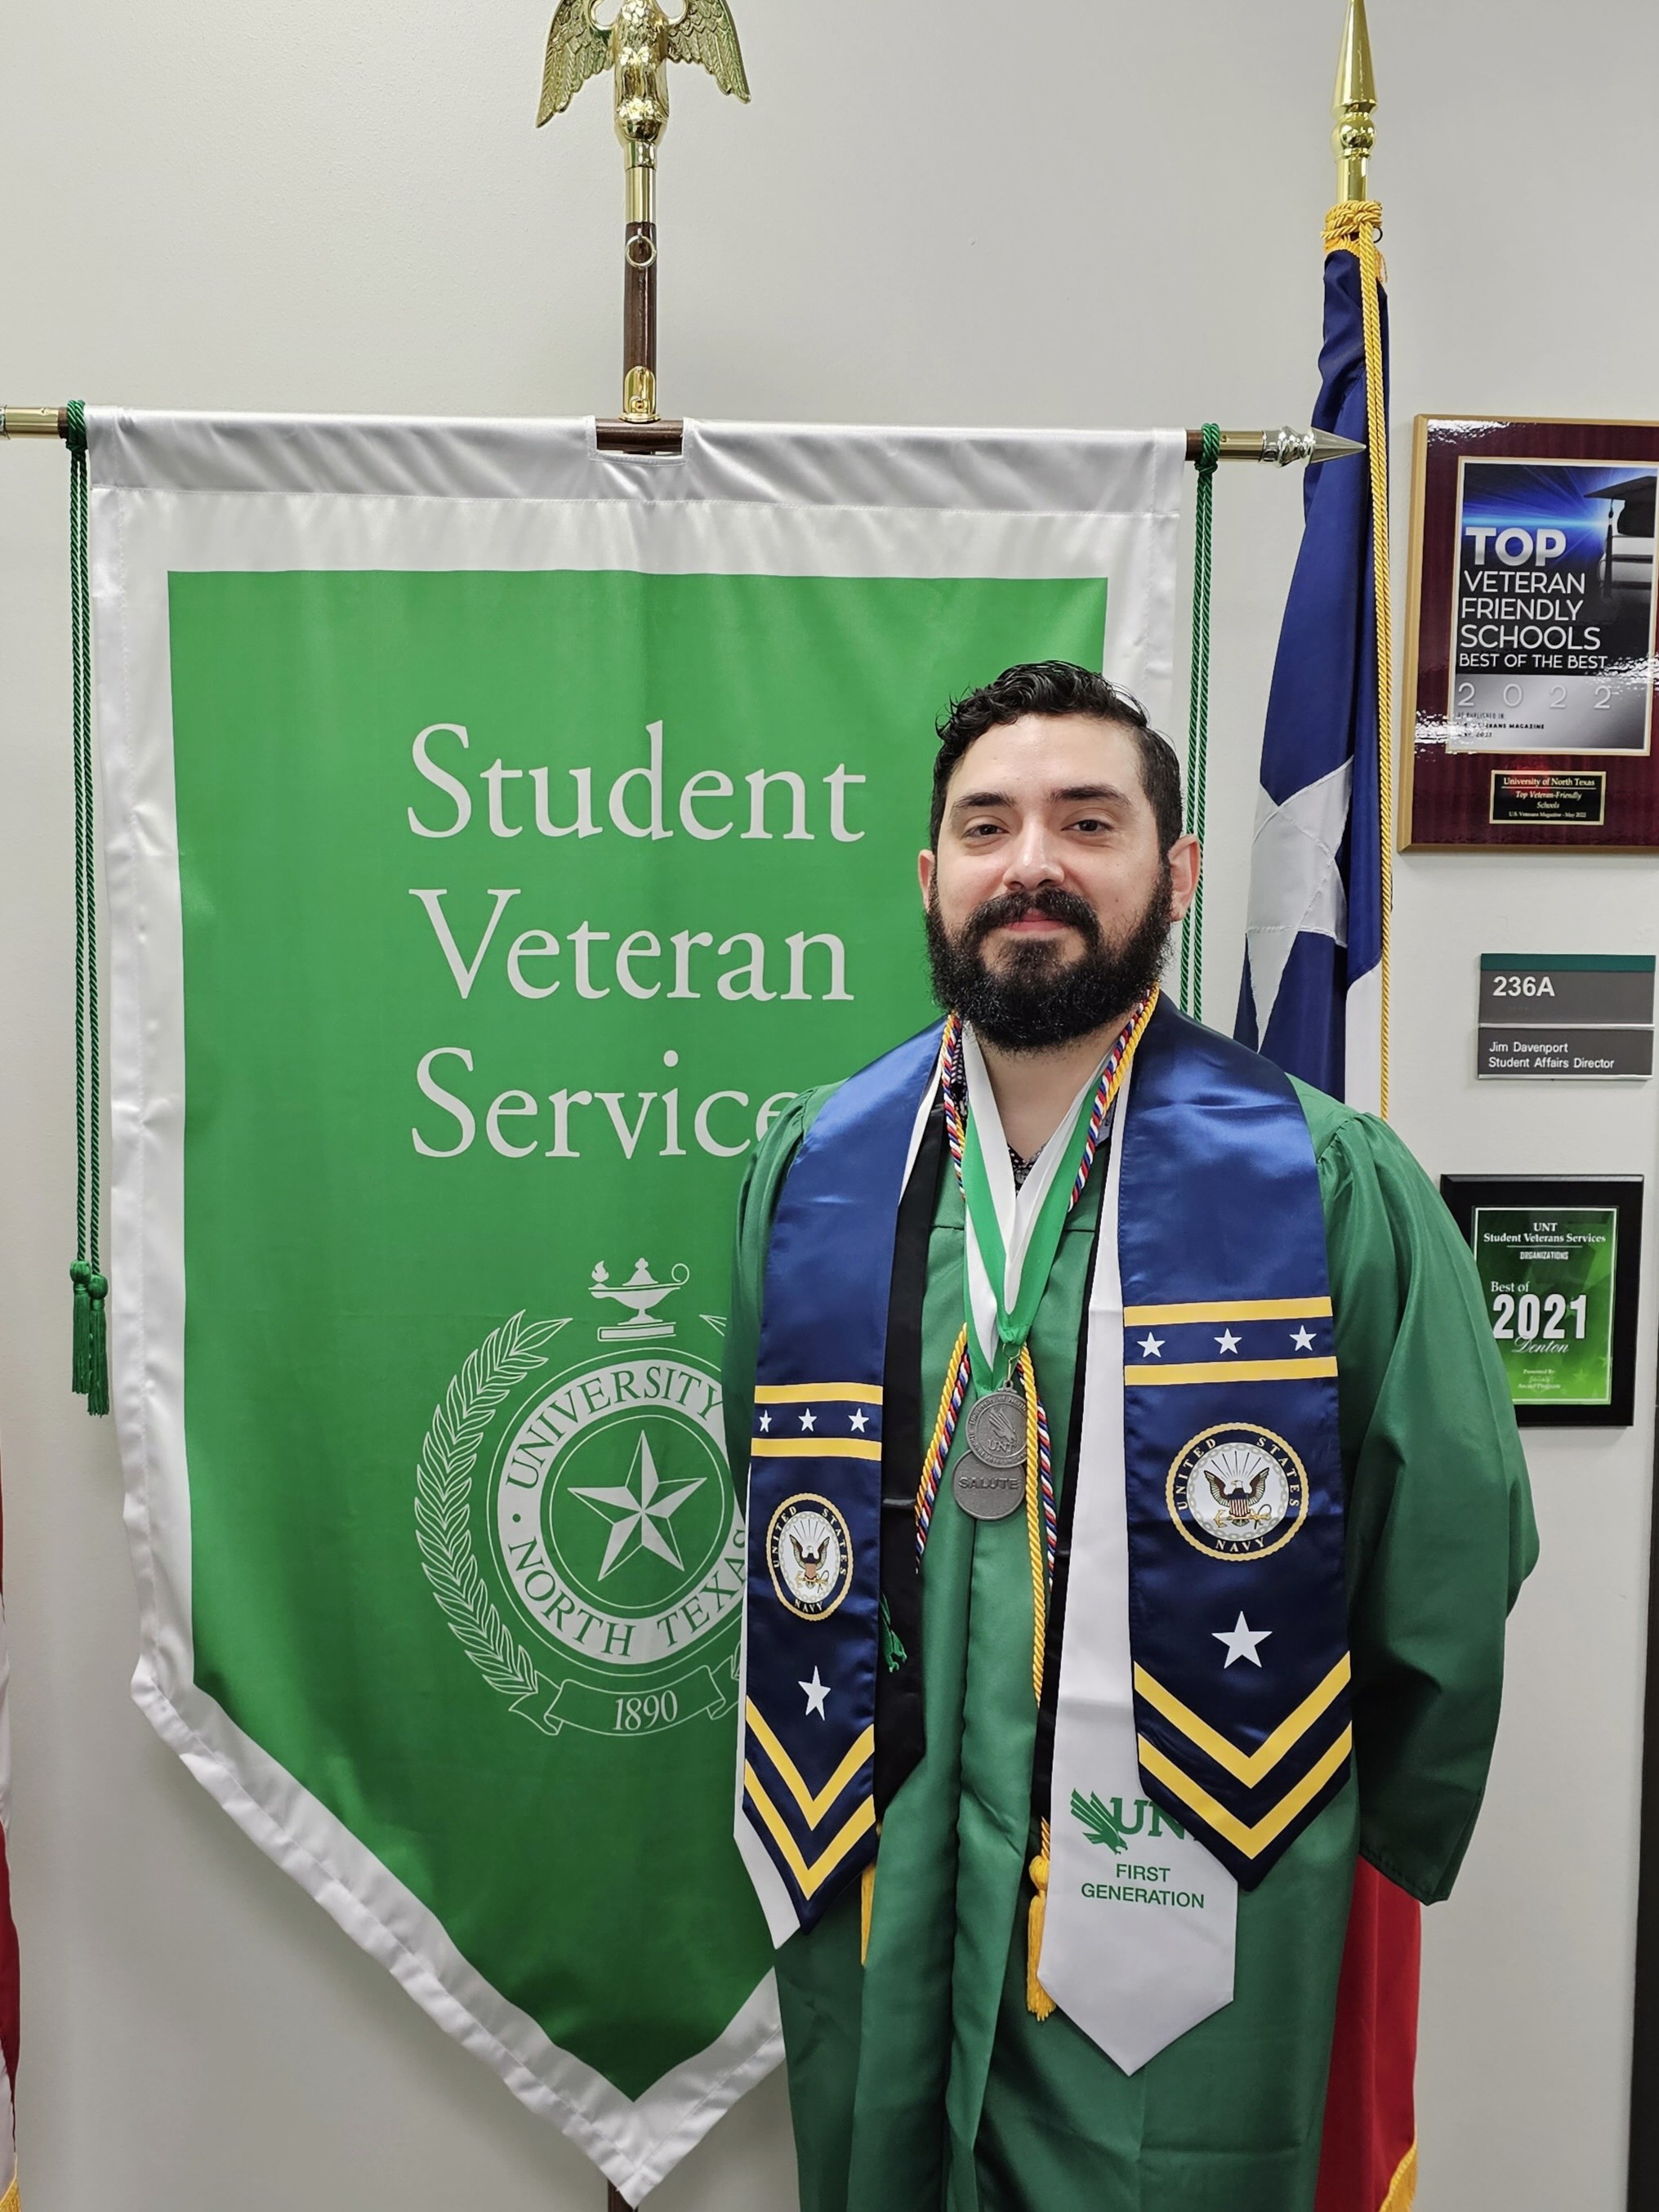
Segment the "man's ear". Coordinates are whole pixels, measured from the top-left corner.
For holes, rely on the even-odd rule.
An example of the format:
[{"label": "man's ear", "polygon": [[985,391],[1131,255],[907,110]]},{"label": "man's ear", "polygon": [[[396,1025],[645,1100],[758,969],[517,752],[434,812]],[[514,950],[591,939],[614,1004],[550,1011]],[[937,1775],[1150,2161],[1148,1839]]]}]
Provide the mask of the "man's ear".
[{"label": "man's ear", "polygon": [[1197,837],[1186,834],[1177,839],[1169,850],[1168,858],[1171,883],[1174,918],[1178,921],[1187,914],[1196,890],[1201,866],[1201,853]]},{"label": "man's ear", "polygon": [[927,905],[936,866],[936,856],[933,849],[924,848],[918,854],[917,870],[918,878],[924,909]]}]

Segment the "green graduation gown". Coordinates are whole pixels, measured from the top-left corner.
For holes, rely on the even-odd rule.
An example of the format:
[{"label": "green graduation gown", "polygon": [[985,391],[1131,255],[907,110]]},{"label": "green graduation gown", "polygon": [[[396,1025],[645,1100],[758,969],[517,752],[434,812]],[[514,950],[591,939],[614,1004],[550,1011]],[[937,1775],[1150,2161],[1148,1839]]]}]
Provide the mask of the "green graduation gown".
[{"label": "green graduation gown", "polygon": [[[881,1832],[867,1963],[860,1966],[858,1884],[776,1955],[803,2212],[1309,2212],[1313,2206],[1338,1978],[1357,1851],[1425,1903],[1448,1894],[1478,1814],[1498,1714],[1505,1616],[1537,1553],[1525,1464],[1470,1255],[1432,1185],[1389,1127],[1297,1084],[1317,1162],[1326,1224],[1339,1371],[1356,1759],[1352,1778],[1255,1891],[1239,1893],[1235,2000],[1127,2076],[1060,2013],[1039,2022],[1024,2002],[1028,1863],[1035,1848],[1031,1601],[1024,1516],[977,1523],[953,1505],[946,1474],[924,1562],[922,1598],[926,1754],[888,1806]],[[795,1151],[830,1091],[800,1097],[771,1126],[741,1199],[725,1376],[732,1465],[746,1466],[765,1255],[777,1194]],[[1030,1340],[1059,1470],[1064,1467],[1088,1265],[1104,1179],[1103,1158],[1068,1223]],[[948,1164],[940,1178],[923,1301],[923,1426],[929,1426],[963,1307],[963,1201]],[[1067,1633],[1087,1623],[1087,1592],[1073,1583]]]}]

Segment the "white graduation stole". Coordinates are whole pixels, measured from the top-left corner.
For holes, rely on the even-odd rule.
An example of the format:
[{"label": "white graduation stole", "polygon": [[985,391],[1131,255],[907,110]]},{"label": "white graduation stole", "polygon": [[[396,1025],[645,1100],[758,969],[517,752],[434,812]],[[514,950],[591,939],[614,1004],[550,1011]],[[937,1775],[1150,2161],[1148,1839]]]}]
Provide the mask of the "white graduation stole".
[{"label": "white graduation stole", "polygon": [[1068,1573],[1073,1607],[1086,1607],[1088,1632],[1063,1638],[1054,1742],[1048,1885],[1038,1977],[1057,2005],[1124,2070],[1131,2074],[1233,1996],[1237,1882],[1211,1853],[1146,1798],[1139,1765],[1132,1688],[1124,1429],[1123,1311],[1118,1247],[1119,1200],[1132,1064],[1121,1089],[1099,1221],[1096,1267],[1086,1323],[1086,1363]]},{"label": "white graduation stole", "polygon": [[[1133,1067],[1132,1057],[1118,1090],[1086,1328],[1086,1361],[1068,1583],[1085,1632],[1064,1637],[1055,1716],[1048,1881],[1038,1979],[1059,2008],[1128,2074],[1232,1997],[1237,1882],[1212,1855],[1146,1796],[1139,1771],[1132,1691],[1123,1394],[1123,1312],[1117,1237],[1124,1128]],[[963,1038],[970,1115],[979,1132],[1008,1264],[1007,1298],[1012,1304],[1032,1224],[1098,1073],[1092,1072],[1016,1194],[994,1093],[972,1031]],[[979,1346],[996,1343],[996,1300],[969,1211],[967,1220],[967,1278]]]}]

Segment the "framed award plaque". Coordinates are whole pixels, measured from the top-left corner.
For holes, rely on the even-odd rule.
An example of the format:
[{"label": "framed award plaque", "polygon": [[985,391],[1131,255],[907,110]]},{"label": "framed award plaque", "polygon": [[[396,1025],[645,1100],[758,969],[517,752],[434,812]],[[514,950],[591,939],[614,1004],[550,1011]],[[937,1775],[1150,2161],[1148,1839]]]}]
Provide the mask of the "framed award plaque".
[{"label": "framed award plaque", "polygon": [[1656,495],[1659,489],[1659,423],[1607,423],[1542,418],[1458,419],[1416,417],[1400,830],[1401,848],[1659,850],[1659,775],[1656,767]]},{"label": "framed award plaque", "polygon": [[1638,1177],[1507,1177],[1447,1175],[1441,1178],[1441,1190],[1474,1253],[1496,1346],[1521,1425],[1626,1425],[1632,1421],[1643,1184]]}]

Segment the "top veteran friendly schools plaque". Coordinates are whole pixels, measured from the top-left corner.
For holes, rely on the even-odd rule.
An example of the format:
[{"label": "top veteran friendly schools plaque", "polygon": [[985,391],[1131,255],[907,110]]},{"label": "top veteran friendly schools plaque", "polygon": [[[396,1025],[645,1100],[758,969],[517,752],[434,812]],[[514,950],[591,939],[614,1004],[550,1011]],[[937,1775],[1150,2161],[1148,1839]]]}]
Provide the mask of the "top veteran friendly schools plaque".
[{"label": "top veteran friendly schools plaque", "polygon": [[1409,757],[1401,781],[1401,846],[1659,849],[1659,780],[1654,757],[1656,488],[1659,488],[1659,424],[1613,424],[1537,419],[1470,420],[1417,417],[1405,697],[1410,720]]}]

